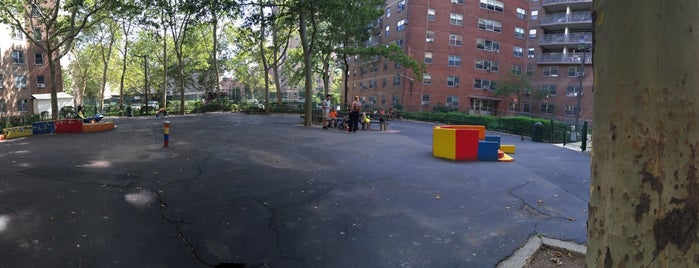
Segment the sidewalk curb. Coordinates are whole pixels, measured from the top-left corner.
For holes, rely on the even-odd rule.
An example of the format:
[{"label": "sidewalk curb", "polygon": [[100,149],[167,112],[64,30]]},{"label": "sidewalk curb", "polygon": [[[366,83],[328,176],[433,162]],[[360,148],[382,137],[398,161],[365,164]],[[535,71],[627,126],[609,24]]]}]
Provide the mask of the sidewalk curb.
[{"label": "sidewalk curb", "polygon": [[531,236],[525,244],[525,245],[516,250],[513,255],[498,264],[496,267],[501,268],[518,268],[525,267],[529,262],[532,256],[544,245],[551,247],[558,248],[583,254],[586,254],[587,247],[583,245],[579,245],[571,242],[548,238],[547,237]]}]

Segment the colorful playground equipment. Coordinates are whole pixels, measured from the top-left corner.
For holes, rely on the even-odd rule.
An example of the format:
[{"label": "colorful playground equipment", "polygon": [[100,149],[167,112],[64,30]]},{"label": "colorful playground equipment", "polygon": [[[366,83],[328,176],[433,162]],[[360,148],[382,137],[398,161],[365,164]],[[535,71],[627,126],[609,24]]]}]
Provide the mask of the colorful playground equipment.
[{"label": "colorful playground equipment", "polygon": [[499,136],[485,136],[485,126],[475,125],[445,125],[443,126],[435,126],[433,129],[433,156],[435,157],[463,161],[472,161],[476,160],[483,161],[495,161],[510,162],[515,160],[506,153],[514,154],[515,150],[515,145],[501,145]]}]

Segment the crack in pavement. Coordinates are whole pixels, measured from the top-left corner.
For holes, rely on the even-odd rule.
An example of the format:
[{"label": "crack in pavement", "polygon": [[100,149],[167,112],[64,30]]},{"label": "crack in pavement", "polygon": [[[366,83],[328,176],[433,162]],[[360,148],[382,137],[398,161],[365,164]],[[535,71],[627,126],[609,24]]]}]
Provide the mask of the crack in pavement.
[{"label": "crack in pavement", "polygon": [[271,230],[275,233],[275,243],[279,257],[279,258],[292,260],[303,264],[302,260],[289,256],[285,256],[279,240],[280,232],[274,226],[276,222],[276,213],[274,209],[265,201],[255,196],[251,196],[254,200],[267,209],[269,216],[268,218],[269,222],[266,227]]},{"label": "crack in pavement", "polygon": [[534,233],[537,233],[538,226],[542,223],[552,219],[561,219],[569,221],[575,221],[575,219],[570,217],[566,217],[558,215],[553,215],[542,211],[538,209],[530,204],[522,197],[513,192],[524,187],[532,182],[529,181],[521,185],[513,187],[508,190],[509,195],[519,199],[522,204],[519,210],[524,212],[535,217],[541,217],[545,219],[536,222],[534,226]]},{"label": "crack in pavement", "polygon": [[197,253],[197,249],[184,232],[181,227],[180,223],[191,224],[189,222],[182,220],[177,221],[165,215],[165,210],[168,206],[168,205],[158,191],[154,190],[150,191],[157,195],[160,209],[160,216],[174,227],[177,234],[189,249],[193,257],[200,263],[206,266],[215,267],[215,265],[210,263],[205,260]]}]

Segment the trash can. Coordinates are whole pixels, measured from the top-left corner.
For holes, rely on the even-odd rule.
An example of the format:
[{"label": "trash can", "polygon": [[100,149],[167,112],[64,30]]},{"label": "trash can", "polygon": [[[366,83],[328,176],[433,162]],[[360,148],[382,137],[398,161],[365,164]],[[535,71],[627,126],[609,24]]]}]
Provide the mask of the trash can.
[{"label": "trash can", "polygon": [[129,117],[133,117],[133,111],[132,107],[128,106],[126,108],[126,116]]},{"label": "trash can", "polygon": [[544,125],[540,122],[535,122],[532,127],[531,140],[535,142],[542,142],[543,135],[544,131]]}]

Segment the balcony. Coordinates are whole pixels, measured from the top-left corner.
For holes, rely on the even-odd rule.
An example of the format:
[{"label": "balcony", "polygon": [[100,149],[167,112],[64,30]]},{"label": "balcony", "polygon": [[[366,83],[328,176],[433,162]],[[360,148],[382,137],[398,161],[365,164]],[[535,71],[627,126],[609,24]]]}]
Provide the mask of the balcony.
[{"label": "balcony", "polygon": [[542,0],[541,6],[550,12],[560,11],[564,11],[569,7],[572,9],[591,9],[593,0]]},{"label": "balcony", "polygon": [[568,28],[573,30],[588,29],[592,29],[592,19],[591,12],[587,11],[582,12],[564,13],[559,13],[551,14],[540,16],[540,26],[546,29],[551,30],[562,30]]},{"label": "balcony", "polygon": [[562,33],[552,34],[546,34],[542,35],[539,41],[539,45],[546,48],[551,49],[561,49],[564,47],[576,47],[580,44],[592,45],[593,32],[578,32],[566,34]]},{"label": "balcony", "polygon": [[537,60],[537,64],[557,64],[576,65],[580,65],[583,57],[585,57],[585,64],[592,64],[592,60],[591,53],[544,53],[538,55]]}]

